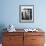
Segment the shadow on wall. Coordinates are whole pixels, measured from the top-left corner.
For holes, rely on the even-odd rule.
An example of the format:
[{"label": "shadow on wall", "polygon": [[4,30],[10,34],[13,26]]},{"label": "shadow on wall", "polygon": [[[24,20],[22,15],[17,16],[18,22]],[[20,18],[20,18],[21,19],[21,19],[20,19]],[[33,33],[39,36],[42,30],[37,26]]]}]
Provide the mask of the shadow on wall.
[{"label": "shadow on wall", "polygon": [[7,31],[3,29],[6,28],[4,24],[0,24],[0,43],[2,43],[2,40],[3,32]]}]

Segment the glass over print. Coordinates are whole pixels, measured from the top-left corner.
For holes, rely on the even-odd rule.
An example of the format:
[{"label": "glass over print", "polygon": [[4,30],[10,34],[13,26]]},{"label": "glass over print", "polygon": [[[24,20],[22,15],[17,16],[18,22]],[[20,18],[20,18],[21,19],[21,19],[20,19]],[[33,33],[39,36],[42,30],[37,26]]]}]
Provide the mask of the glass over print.
[{"label": "glass over print", "polygon": [[34,22],[34,5],[20,5],[20,12],[19,10],[20,14],[20,18],[19,16],[20,22]]}]

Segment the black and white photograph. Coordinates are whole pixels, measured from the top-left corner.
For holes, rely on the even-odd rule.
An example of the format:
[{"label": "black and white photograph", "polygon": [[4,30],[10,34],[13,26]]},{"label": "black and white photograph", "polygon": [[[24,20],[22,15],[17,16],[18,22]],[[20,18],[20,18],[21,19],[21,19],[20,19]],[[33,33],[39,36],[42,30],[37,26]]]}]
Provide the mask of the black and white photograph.
[{"label": "black and white photograph", "polygon": [[33,22],[34,20],[34,6],[32,5],[20,5],[20,12],[19,10],[20,14],[20,19],[19,17],[20,21],[21,22]]}]

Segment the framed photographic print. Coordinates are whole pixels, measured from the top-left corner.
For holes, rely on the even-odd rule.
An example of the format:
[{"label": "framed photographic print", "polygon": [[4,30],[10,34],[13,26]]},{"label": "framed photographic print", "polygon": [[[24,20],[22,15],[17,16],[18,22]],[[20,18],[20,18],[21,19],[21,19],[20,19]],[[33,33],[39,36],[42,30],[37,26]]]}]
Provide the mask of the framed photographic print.
[{"label": "framed photographic print", "polygon": [[19,21],[24,23],[33,22],[34,22],[34,5],[20,5],[19,8]]}]

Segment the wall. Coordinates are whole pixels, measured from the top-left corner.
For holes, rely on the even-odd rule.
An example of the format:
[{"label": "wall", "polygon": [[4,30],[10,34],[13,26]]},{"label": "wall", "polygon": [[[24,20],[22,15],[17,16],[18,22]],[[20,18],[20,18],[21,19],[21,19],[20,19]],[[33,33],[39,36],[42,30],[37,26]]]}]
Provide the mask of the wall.
[{"label": "wall", "polygon": [[[12,24],[17,28],[27,28],[31,27],[29,28],[34,27],[38,27],[40,24],[41,27],[45,27],[46,29],[46,21],[45,23],[46,17],[46,7],[45,3],[46,5],[46,0],[44,1],[45,0],[40,1],[42,0],[1,0],[1,9],[0,22],[0,26],[2,24],[6,26],[10,24]],[[19,5],[34,5],[34,23],[20,23],[19,20]]]},{"label": "wall", "polygon": [[[10,24],[12,24],[16,27],[14,28],[34,28],[38,27],[42,28],[46,33],[46,7],[45,3],[46,5],[46,0],[0,0],[0,32],[3,26],[3,28]],[[19,20],[19,5],[34,5],[34,23],[20,23]]]}]

